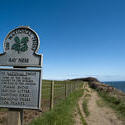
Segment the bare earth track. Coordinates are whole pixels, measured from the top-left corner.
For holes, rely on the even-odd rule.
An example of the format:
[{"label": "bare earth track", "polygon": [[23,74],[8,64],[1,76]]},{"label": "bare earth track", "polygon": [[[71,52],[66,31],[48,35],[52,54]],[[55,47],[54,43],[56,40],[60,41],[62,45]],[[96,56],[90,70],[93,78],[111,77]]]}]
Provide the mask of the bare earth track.
[{"label": "bare earth track", "polygon": [[[122,123],[124,122],[118,119],[116,114],[112,109],[107,106],[105,106],[101,107],[97,105],[97,100],[100,100],[101,99],[98,95],[96,91],[94,91],[88,87],[88,85],[84,88],[88,91],[85,91],[83,96],[80,99],[78,103],[82,116],[83,116],[87,123],[87,125],[125,125]],[[82,106],[83,101],[86,94],[90,94],[91,95],[88,102],[88,109],[90,113],[88,117],[85,116]],[[76,124],[74,125],[81,125],[83,124],[78,124],[76,123],[80,123],[82,122],[78,122],[78,117],[75,118]]]},{"label": "bare earth track", "polygon": [[81,122],[80,116],[76,107],[74,114],[75,121],[75,125],[82,125],[82,120]]}]

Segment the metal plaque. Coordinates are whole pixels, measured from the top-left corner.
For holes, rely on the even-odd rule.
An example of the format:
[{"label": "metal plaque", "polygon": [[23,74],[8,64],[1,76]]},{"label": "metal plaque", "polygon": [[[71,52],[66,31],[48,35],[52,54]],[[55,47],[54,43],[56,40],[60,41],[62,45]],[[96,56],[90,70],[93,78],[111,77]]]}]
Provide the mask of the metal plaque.
[{"label": "metal plaque", "polygon": [[33,109],[40,109],[40,105],[41,99],[40,101],[41,91],[41,70],[37,70],[19,69],[0,69],[0,107],[13,108]]},{"label": "metal plaque", "polygon": [[25,67],[29,66],[34,67],[41,67],[42,65],[42,55],[36,54],[37,50],[38,52],[39,44],[39,38],[37,34],[31,28],[22,26],[22,27],[17,28],[11,31],[7,36],[4,41],[4,53],[0,54],[0,65],[3,66],[20,66]]}]

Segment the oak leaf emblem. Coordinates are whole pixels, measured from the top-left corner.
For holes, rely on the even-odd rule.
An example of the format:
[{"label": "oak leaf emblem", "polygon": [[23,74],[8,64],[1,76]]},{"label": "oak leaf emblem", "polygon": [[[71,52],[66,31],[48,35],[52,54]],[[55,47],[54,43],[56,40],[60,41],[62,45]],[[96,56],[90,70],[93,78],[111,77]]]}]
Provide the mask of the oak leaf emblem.
[{"label": "oak leaf emblem", "polygon": [[20,40],[18,36],[17,35],[14,39],[15,43],[12,45],[11,49],[17,51],[19,55],[20,52],[24,52],[28,50],[28,45],[27,44],[29,40],[29,38],[28,37],[24,37]]}]

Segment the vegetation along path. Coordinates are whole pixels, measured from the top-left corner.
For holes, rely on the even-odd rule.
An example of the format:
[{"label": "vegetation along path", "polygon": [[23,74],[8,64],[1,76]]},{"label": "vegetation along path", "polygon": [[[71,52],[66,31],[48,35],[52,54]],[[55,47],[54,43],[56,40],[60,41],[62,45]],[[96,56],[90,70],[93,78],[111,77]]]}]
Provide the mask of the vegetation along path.
[{"label": "vegetation along path", "polygon": [[[76,110],[80,110],[75,112],[77,117],[75,117],[76,124],[74,125],[124,125],[122,121],[118,119],[116,114],[115,111],[114,111],[110,108],[104,104],[102,98],[98,96],[97,92],[89,88],[88,85],[84,86],[85,87],[85,91],[83,96],[80,99],[78,103],[78,109]],[[86,101],[86,105],[84,105],[84,101]],[[78,112],[80,111],[79,116],[78,117]],[[80,115],[82,115],[81,119],[80,117]],[[80,120],[78,119],[79,117],[80,119]],[[87,100],[86,98],[87,96]],[[85,106],[87,107],[84,107]],[[81,123],[80,121],[81,120]]]}]

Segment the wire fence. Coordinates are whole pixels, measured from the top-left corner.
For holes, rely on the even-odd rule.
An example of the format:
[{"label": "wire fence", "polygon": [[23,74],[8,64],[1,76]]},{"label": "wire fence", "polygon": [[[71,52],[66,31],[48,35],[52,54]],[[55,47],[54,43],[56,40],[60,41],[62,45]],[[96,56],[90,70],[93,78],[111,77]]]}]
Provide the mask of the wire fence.
[{"label": "wire fence", "polygon": [[42,87],[42,98],[41,103],[42,111],[45,112],[52,109],[52,108],[62,100],[63,100],[73,92],[77,89],[82,87],[83,83],[84,82],[74,81],[53,81],[43,80]]}]

